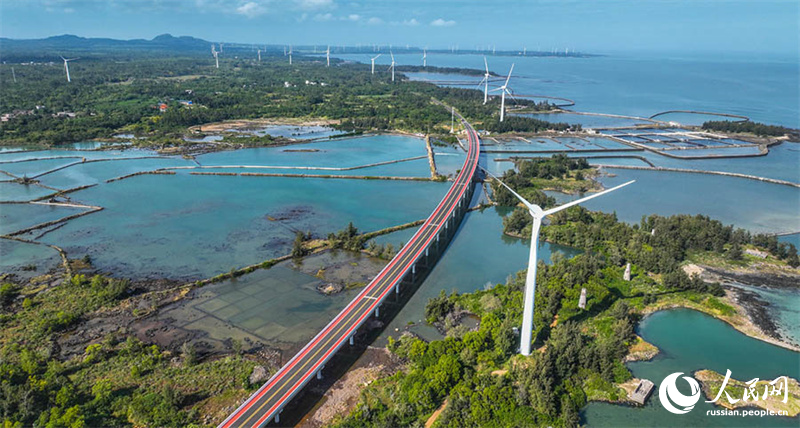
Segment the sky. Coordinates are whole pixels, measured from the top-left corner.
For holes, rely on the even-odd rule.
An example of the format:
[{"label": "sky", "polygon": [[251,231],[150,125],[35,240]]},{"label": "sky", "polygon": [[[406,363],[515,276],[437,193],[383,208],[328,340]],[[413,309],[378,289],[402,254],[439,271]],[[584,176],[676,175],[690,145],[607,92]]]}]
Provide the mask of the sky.
[{"label": "sky", "polygon": [[758,52],[797,56],[800,51],[800,1],[796,0],[493,0],[376,0],[355,2],[340,0],[1,0],[0,5],[0,36],[12,38],[40,38],[62,34],[123,39],[150,38],[163,33],[193,36],[212,41],[266,44],[307,44],[356,45],[384,44],[471,49],[493,45],[500,49],[557,49],[595,53],[630,51],[676,52]]}]

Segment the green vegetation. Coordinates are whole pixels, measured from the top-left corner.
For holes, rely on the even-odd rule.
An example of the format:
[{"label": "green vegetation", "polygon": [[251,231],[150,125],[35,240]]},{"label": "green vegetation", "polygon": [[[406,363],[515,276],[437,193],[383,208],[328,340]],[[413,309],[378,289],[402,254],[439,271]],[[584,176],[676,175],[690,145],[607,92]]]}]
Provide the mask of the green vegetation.
[{"label": "green vegetation", "polygon": [[[633,226],[618,222],[613,214],[595,213],[576,206],[554,216],[553,224],[544,228],[542,233],[551,241],[584,249],[584,253],[568,260],[556,253],[550,266],[540,262],[537,273],[536,311],[534,319],[535,352],[529,357],[517,356],[518,336],[514,329],[520,325],[525,276],[523,270],[505,284],[467,294],[440,294],[425,305],[426,321],[445,327],[446,338],[428,343],[409,334],[389,342],[388,349],[407,363],[405,370],[375,382],[363,390],[354,411],[337,421],[339,427],[372,426],[420,426],[447,398],[447,404],[433,427],[489,426],[534,426],[577,427],[579,410],[589,400],[626,401],[626,391],[619,386],[632,378],[622,360],[631,351],[643,354],[655,352],[634,335],[634,326],[643,312],[676,305],[692,307],[720,317],[737,317],[737,310],[723,299],[720,285],[705,283],[697,276],[688,277],[679,267],[689,253],[700,248],[722,255],[731,242],[762,240],[703,216],[648,217]],[[467,312],[481,318],[478,329],[469,330],[453,318]],[[582,287],[588,292],[586,309],[577,308]],[[624,264],[632,261],[632,280],[623,280]]]},{"label": "green vegetation", "polygon": [[760,136],[778,136],[789,135],[798,138],[797,131],[783,126],[767,125],[762,123],[747,121],[708,121],[703,123],[702,128],[706,130],[718,131],[732,133],[748,133]]},{"label": "green vegetation", "polygon": [[[529,201],[543,208],[555,205],[555,199],[546,195],[542,190],[554,190],[571,193],[576,192],[582,193],[599,186],[587,177],[595,176],[595,172],[585,158],[571,158],[563,154],[557,154],[549,158],[526,160],[519,160],[515,162],[516,170],[508,170],[502,175],[501,180]],[[510,235],[526,237],[530,235],[531,220],[526,210],[516,209],[511,215],[504,218],[504,232]],[[517,206],[519,202],[514,195],[498,182],[492,181],[493,199],[497,204],[505,206]]]},{"label": "green vegetation", "polygon": [[[473,89],[443,88],[421,82],[402,81],[392,85],[386,73],[371,75],[367,65],[342,63],[328,69],[314,60],[297,57],[291,66],[281,57],[270,57],[260,63],[250,59],[223,57],[217,70],[208,56],[180,56],[169,58],[154,54],[150,57],[143,55],[124,61],[88,56],[70,65],[73,83],[65,82],[62,68],[44,64],[16,65],[17,83],[13,83],[8,72],[0,73],[0,87],[4,88],[0,102],[0,113],[12,113],[14,117],[0,126],[0,144],[60,144],[96,138],[108,138],[118,133],[130,133],[147,138],[133,140],[134,144],[161,147],[188,144],[182,139],[189,126],[234,119],[275,118],[324,118],[341,121],[340,129],[353,132],[394,129],[430,133],[444,138],[449,130],[450,114],[439,105],[432,102],[433,98],[454,106],[474,124],[492,132],[559,130],[571,129],[569,124],[555,124],[533,119],[513,116],[499,123],[497,99],[483,106],[481,94]],[[275,143],[270,137],[230,137],[230,141],[250,145]],[[522,100],[518,104],[535,108],[536,103]],[[166,111],[160,112],[157,106],[166,103]]]},{"label": "green vegetation", "polygon": [[351,221],[347,227],[337,233],[330,233],[328,236],[329,245],[334,249],[343,249],[351,251],[359,251],[363,249],[365,242],[364,236],[359,234],[357,229]]},{"label": "green vegetation", "polygon": [[[36,287],[33,282],[26,287],[6,282],[0,289],[3,301],[0,329],[0,415],[7,426],[77,427],[90,426],[165,426],[180,427],[199,422],[197,405],[211,405],[217,400],[230,400],[232,391],[240,395],[249,386],[247,380],[254,364],[238,356],[223,360],[201,361],[188,344],[182,354],[184,364],[176,365],[171,362],[171,353],[153,345],[149,346],[130,336],[110,334],[87,345],[82,355],[66,352],[61,346],[75,347],[64,337],[73,337],[76,327],[98,311],[115,310],[128,292],[128,281],[95,275],[90,278],[79,273],[51,287]],[[228,394],[227,398],[216,398],[223,392]]]}]

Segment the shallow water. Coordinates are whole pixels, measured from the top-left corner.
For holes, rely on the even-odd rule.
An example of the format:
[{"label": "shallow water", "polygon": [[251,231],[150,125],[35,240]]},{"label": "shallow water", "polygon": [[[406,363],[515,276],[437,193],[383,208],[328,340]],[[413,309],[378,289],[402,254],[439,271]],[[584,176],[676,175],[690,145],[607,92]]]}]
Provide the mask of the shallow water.
[{"label": "shallow water", "polygon": [[[753,60],[752,56],[732,54],[721,57],[658,56],[644,54],[640,55],[617,55],[587,58],[519,57],[487,56],[490,70],[505,76],[513,62],[516,66],[509,87],[517,94],[530,94],[556,96],[575,100],[577,104],[569,109],[645,117],[661,112],[678,109],[739,114],[747,116],[756,121],[800,128],[800,96],[796,89],[800,84],[800,63],[796,54],[773,60]],[[428,55],[428,65],[435,66],[483,69],[483,55],[454,55],[437,53]],[[413,79],[472,81],[476,84],[483,76],[441,75],[425,73],[405,73]],[[419,55],[395,55],[398,65],[419,64]],[[354,54],[338,56],[369,64],[369,55]],[[376,63],[385,61],[383,55]],[[494,82],[489,86],[500,86]]]},{"label": "shallow water", "polygon": [[647,341],[657,346],[662,351],[652,361],[632,363],[628,365],[635,377],[652,380],[656,385],[656,389],[645,406],[640,409],[604,403],[590,403],[581,413],[583,422],[591,427],[615,427],[738,426],[798,427],[798,418],[714,416],[706,416],[706,411],[716,408],[702,398],[690,413],[682,415],[674,415],[663,408],[658,397],[658,386],[669,373],[681,372],[691,375],[695,370],[710,369],[724,374],[729,368],[732,372],[732,378],[746,381],[756,377],[763,379],[772,379],[784,375],[797,379],[800,375],[800,353],[781,348],[749,337],[737,331],[727,324],[699,312],[686,309],[676,309],[658,312],[644,319],[640,324],[638,333]]},{"label": "shallow water", "polygon": [[[56,250],[46,246],[26,243],[4,239],[0,239],[0,269],[0,273],[12,273],[22,278],[30,278],[34,276],[42,275],[58,265],[62,261]],[[35,270],[24,270],[23,266],[34,265],[38,268]]]},{"label": "shallow water", "polygon": [[[376,346],[382,346],[390,335],[397,338],[409,321],[419,324],[411,330],[430,339],[440,338],[433,328],[424,325],[424,308],[427,301],[443,290],[447,292],[455,291],[460,293],[471,292],[499,283],[505,283],[508,276],[526,268],[530,249],[530,241],[506,236],[502,234],[502,217],[510,209],[490,207],[484,210],[467,213],[461,226],[448,247],[429,275],[405,306],[389,324],[383,334],[376,342]],[[548,264],[553,253],[560,252],[569,258],[581,252],[572,248],[540,242],[538,256]],[[381,241],[397,245],[410,238],[405,230],[385,237]],[[481,197],[476,192],[476,199]]]},{"label": "shallow water", "polygon": [[271,177],[195,176],[178,175],[144,175],[95,187],[75,193],[72,197],[106,207],[103,211],[70,222],[63,227],[45,235],[43,241],[63,245],[73,258],[90,254],[95,265],[104,271],[127,277],[203,278],[289,253],[296,230],[310,231],[317,237],[342,229],[350,220],[361,230],[370,231],[425,218],[447,190],[449,183],[363,180],[323,180]]},{"label": "shallow water", "polygon": [[800,189],[746,179],[702,174],[631,170],[609,170],[617,176],[601,178],[601,182],[608,188],[633,179],[638,181],[626,188],[583,204],[588,209],[609,212],[617,211],[621,220],[637,224],[643,215],[654,213],[662,215],[683,214],[704,214],[728,224],[748,229],[753,232],[776,232],[800,230]]},{"label": "shallow water", "polygon": [[59,219],[85,210],[86,209],[77,208],[36,204],[2,204],[0,207],[0,234],[7,234],[39,224]]},{"label": "shallow water", "polygon": [[26,201],[34,199],[53,193],[55,191],[35,185],[25,185],[12,182],[0,182],[0,200],[5,201]]}]

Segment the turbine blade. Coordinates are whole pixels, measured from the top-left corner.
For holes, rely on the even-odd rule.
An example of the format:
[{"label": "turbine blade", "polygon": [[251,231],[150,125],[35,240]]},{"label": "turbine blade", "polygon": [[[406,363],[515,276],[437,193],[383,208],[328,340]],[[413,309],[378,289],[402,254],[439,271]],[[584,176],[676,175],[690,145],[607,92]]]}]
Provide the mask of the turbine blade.
[{"label": "turbine blade", "polygon": [[603,191],[574,201],[568,203],[554,208],[544,211],[544,216],[552,214],[570,207],[580,204],[589,200],[603,195],[619,189],[635,182],[637,180],[632,180],[625,183]]},{"label": "turbine blade", "polygon": [[541,208],[529,202],[517,193],[496,176],[484,168],[479,166],[484,172],[496,180],[509,191],[532,212],[541,212]]},{"label": "turbine blade", "polygon": [[514,63],[512,63],[509,73],[504,85],[503,86],[504,88],[507,87],[508,84],[514,67]]},{"label": "turbine blade", "polygon": [[491,73],[489,73],[488,64],[486,57],[484,55],[484,59],[483,57],[485,64],[486,74],[487,76]]}]

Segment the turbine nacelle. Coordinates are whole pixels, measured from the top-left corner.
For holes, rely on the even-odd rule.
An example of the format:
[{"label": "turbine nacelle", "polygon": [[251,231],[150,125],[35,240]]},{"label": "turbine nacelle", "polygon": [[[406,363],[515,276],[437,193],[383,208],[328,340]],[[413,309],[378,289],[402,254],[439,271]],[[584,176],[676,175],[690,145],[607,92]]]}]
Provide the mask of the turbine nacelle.
[{"label": "turbine nacelle", "polygon": [[516,192],[484,168],[480,168],[512,193],[521,203],[527,207],[533,221],[531,231],[531,243],[528,270],[526,276],[526,286],[524,296],[524,303],[523,318],[520,341],[520,354],[527,356],[531,354],[531,347],[536,286],[537,252],[539,231],[545,217],[570,207],[611,192],[635,182],[635,180],[630,181],[595,194],[546,210],[524,199]]}]

